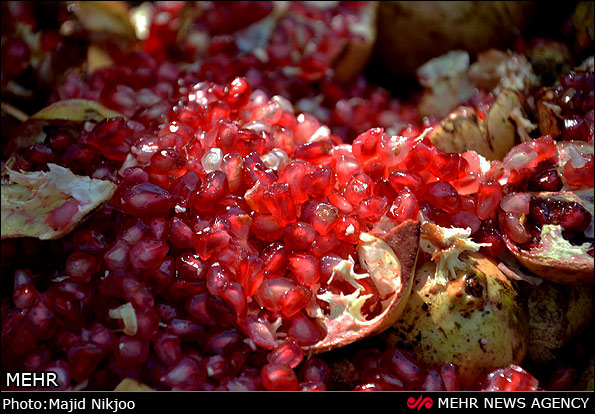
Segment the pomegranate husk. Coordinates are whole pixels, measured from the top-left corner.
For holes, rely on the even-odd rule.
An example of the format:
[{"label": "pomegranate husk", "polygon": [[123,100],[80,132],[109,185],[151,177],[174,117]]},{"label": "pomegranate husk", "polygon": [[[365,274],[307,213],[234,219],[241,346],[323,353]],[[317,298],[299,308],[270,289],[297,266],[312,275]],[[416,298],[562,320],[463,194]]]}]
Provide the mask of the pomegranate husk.
[{"label": "pomegranate husk", "polygon": [[115,387],[114,391],[154,391],[154,389],[144,384],[130,378],[125,378]]},{"label": "pomegranate husk", "polygon": [[[43,143],[47,135],[43,131],[43,127],[48,124],[75,123],[83,123],[87,121],[100,121],[107,118],[120,117],[124,117],[123,115],[113,110],[107,108],[97,102],[84,99],[70,99],[56,102],[49,105],[27,119],[20,125],[14,135],[8,143],[5,152],[7,155],[12,154],[19,149],[26,148],[37,143]],[[10,166],[12,160],[9,159],[6,164]]]},{"label": "pomegranate husk", "polygon": [[[393,250],[400,264],[400,274],[401,282],[390,298],[386,300],[385,308],[381,314],[370,320],[355,320],[343,314],[334,320],[327,318],[321,321],[327,330],[325,338],[312,346],[306,347],[305,351],[315,354],[324,352],[347,345],[367,337],[381,333],[394,324],[401,314],[407,302],[410,293],[419,249],[420,223],[409,219],[385,233],[375,232],[371,233],[382,240]],[[372,268],[367,271],[372,273],[376,270]]]},{"label": "pomegranate husk", "polygon": [[[557,283],[571,285],[579,285],[593,283],[594,279],[594,259],[587,254],[578,254],[567,257],[558,257],[555,250],[552,246],[557,238],[562,238],[561,231],[555,228],[552,231],[542,238],[537,249],[533,249],[529,251],[521,249],[503,232],[503,239],[508,250],[524,267],[536,275],[546,280]],[[585,204],[572,192],[542,192],[540,193],[532,193],[538,197],[558,199],[568,201],[576,201],[583,205]]]},{"label": "pomegranate husk", "polygon": [[530,251],[519,249],[518,246],[504,234],[503,238],[507,248],[523,266],[536,275],[546,280],[561,284],[576,285],[589,284],[594,282],[594,259],[587,255],[573,256],[573,260],[544,256],[541,252],[547,250],[547,242],[541,241],[539,249]]},{"label": "pomegranate husk", "polygon": [[360,17],[362,17],[362,38],[356,37],[352,37],[349,41],[344,50],[335,61],[333,67],[336,78],[342,81],[347,81],[353,78],[362,72],[366,65],[372,53],[376,38],[377,32],[376,26],[378,9],[378,2],[369,2],[364,8]]}]

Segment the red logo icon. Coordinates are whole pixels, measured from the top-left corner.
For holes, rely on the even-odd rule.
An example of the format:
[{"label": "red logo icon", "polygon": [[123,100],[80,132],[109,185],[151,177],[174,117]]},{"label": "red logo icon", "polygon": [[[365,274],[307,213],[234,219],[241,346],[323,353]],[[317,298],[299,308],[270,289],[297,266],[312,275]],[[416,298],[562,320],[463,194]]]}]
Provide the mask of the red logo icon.
[{"label": "red logo icon", "polygon": [[409,397],[407,401],[407,404],[408,408],[412,409],[417,408],[418,412],[421,408],[431,408],[433,405],[433,400],[429,397],[425,397],[424,399],[423,395],[420,395],[417,399],[417,400],[413,397]]}]

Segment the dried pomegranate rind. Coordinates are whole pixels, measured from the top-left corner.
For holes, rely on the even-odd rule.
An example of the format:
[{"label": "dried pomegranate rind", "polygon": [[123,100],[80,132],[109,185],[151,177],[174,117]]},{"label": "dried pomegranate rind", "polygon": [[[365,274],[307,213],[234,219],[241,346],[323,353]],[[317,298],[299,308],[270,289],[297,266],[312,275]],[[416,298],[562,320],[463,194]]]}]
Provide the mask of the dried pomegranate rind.
[{"label": "dried pomegranate rind", "polygon": [[125,378],[115,387],[114,391],[153,391],[153,388],[150,387],[133,379],[129,378]]},{"label": "dried pomegranate rind", "polygon": [[521,249],[504,234],[503,238],[507,248],[525,268],[542,278],[554,282],[564,284],[586,284],[593,283],[594,277],[594,260],[587,253],[589,245],[574,246],[562,237],[562,228],[558,225],[544,225],[541,234],[541,240],[538,248],[528,251]]},{"label": "dried pomegranate rind", "polygon": [[[414,271],[419,246],[420,224],[409,219],[398,226],[383,234],[362,234],[358,252],[360,256],[360,264],[365,268],[377,285],[381,293],[391,292],[386,296],[381,298],[383,309],[382,313],[370,320],[366,320],[360,312],[366,297],[360,297],[357,288],[355,293],[348,296],[328,294],[318,298],[329,302],[330,315],[318,315],[327,332],[325,338],[314,345],[304,349],[314,354],[325,352],[335,348],[344,346],[369,336],[379,334],[393,325],[400,315],[404,308],[411,289]],[[353,274],[353,268],[346,269]]]},{"label": "dried pomegranate rind", "polygon": [[[20,126],[14,137],[9,142],[6,150],[7,154],[11,154],[15,151],[22,148],[26,148],[37,143],[42,143],[47,136],[43,131],[43,127],[49,123],[65,121],[75,122],[79,123],[87,121],[99,121],[103,119],[117,117],[124,117],[123,115],[113,110],[107,108],[97,102],[84,99],[70,99],[56,102],[44,108],[30,117],[24,122]],[[6,163],[10,166],[10,161]]]},{"label": "dried pomegranate rind", "polygon": [[[74,175],[69,169],[53,164],[48,164],[49,172],[17,172],[6,168],[6,181],[2,183],[1,239],[19,237],[35,237],[43,240],[59,238],[71,231],[94,210],[111,198],[115,191],[116,185],[109,181]],[[55,218],[56,214],[61,214],[59,209],[66,209],[72,207],[71,213],[65,212],[66,217]]]},{"label": "dried pomegranate rind", "polygon": [[[530,250],[523,250],[503,232],[503,239],[508,250],[525,268],[543,279],[562,284],[582,284],[593,283],[594,260],[587,252],[592,245],[588,243],[577,246],[573,245],[561,235],[563,230],[560,225],[545,224],[541,230],[539,246]],[[592,193],[593,189],[582,192],[580,197],[570,192],[542,192],[537,194],[539,198],[578,202],[593,216]],[[590,226],[592,230],[593,223]]]}]

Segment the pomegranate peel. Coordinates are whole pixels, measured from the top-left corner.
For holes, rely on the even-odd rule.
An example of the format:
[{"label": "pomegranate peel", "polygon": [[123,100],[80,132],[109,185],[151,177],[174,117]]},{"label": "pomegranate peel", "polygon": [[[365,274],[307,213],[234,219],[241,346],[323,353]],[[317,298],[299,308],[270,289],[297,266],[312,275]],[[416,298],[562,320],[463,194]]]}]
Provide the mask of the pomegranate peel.
[{"label": "pomegranate peel", "polygon": [[491,260],[476,251],[481,245],[470,241],[468,232],[463,229],[444,228],[425,222],[422,226],[421,249],[432,255],[432,261],[424,262],[415,272],[413,287],[405,308],[391,330],[383,336],[389,346],[399,346],[410,350],[421,363],[429,365],[452,363],[458,367],[461,383],[465,389],[474,389],[482,376],[490,370],[512,363],[521,363],[526,353],[526,318],[518,294],[512,284]]},{"label": "pomegranate peel", "polygon": [[[104,119],[125,116],[94,101],[83,99],[70,99],[59,101],[49,105],[36,113],[23,122],[19,127],[14,136],[9,142],[6,149],[6,154],[12,154],[19,149],[28,147],[34,144],[44,142],[46,135],[43,131],[43,127],[48,124],[59,123],[64,121],[80,123],[87,121],[100,121]],[[10,166],[10,160],[6,162]]]},{"label": "pomegranate peel", "polygon": [[504,234],[503,239],[508,249],[525,268],[544,279],[561,284],[584,284],[593,283],[594,260],[587,253],[591,244],[586,243],[576,247],[562,237],[562,227],[558,225],[544,225],[541,231],[541,239],[537,248],[527,251],[520,248]]},{"label": "pomegranate peel", "polygon": [[[594,260],[587,252],[593,247],[592,243],[587,242],[576,246],[563,237],[564,228],[558,224],[543,224],[540,230],[539,241],[537,245],[528,250],[524,249],[512,240],[504,231],[503,240],[507,248],[520,264],[536,275],[546,280],[563,284],[587,284],[593,282]],[[593,238],[593,189],[576,192],[549,192],[529,193],[538,199],[577,203],[584,208],[590,215],[590,222],[583,234],[588,238]]]},{"label": "pomegranate peel", "polygon": [[43,240],[58,238],[70,232],[93,211],[111,198],[116,189],[116,185],[109,181],[74,175],[71,171],[66,168],[53,164],[49,164],[49,172],[16,172],[6,167],[6,178],[8,182],[2,184],[2,213],[1,235],[2,239],[16,237],[36,237]]},{"label": "pomegranate peel", "polygon": [[129,378],[125,378],[115,387],[114,391],[153,391],[153,388],[150,387],[133,379]]},{"label": "pomegranate peel", "polygon": [[339,274],[357,289],[350,295],[327,293],[318,296],[318,298],[329,303],[330,315],[322,315],[320,309],[308,311],[319,317],[327,332],[324,339],[304,349],[314,354],[325,352],[357,341],[365,337],[378,334],[389,328],[398,318],[403,310],[410,292],[419,243],[419,222],[408,220],[379,237],[368,233],[360,234],[360,243],[357,248],[360,259],[360,264],[368,273],[378,288],[383,309],[382,313],[367,321],[361,310],[367,296],[360,296],[361,291],[356,280],[367,276],[354,274],[352,262],[344,260],[334,268],[333,275]]}]

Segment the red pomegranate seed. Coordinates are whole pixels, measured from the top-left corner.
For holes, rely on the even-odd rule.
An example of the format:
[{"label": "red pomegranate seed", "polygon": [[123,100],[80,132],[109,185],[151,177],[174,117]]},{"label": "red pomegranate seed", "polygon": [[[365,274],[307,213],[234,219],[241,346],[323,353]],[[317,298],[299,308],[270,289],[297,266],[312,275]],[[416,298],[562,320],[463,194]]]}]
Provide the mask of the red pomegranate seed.
[{"label": "red pomegranate seed", "polygon": [[280,226],[285,226],[295,221],[296,219],[296,210],[295,203],[291,195],[288,184],[280,183],[274,183],[265,190],[264,195],[264,201],[272,215]]},{"label": "red pomegranate seed", "polygon": [[393,203],[388,210],[386,216],[398,222],[404,221],[408,219],[416,219],[419,213],[419,205],[416,196],[408,188],[404,188],[395,199]]},{"label": "red pomegranate seed", "polygon": [[425,199],[432,205],[443,210],[448,213],[454,214],[460,211],[462,203],[456,190],[449,182],[439,181],[428,185],[425,194]]},{"label": "red pomegranate seed", "polygon": [[373,182],[370,177],[363,173],[356,173],[351,179],[347,185],[344,192],[344,196],[346,200],[354,206],[360,203],[362,199],[363,199],[371,195],[373,186]]},{"label": "red pomegranate seed", "polygon": [[130,262],[133,267],[140,270],[156,269],[167,254],[169,250],[169,246],[161,240],[151,239],[143,239],[134,244],[134,245],[130,251]]},{"label": "red pomegranate seed", "polygon": [[88,378],[95,370],[104,355],[103,350],[97,345],[90,343],[84,343],[80,342],[75,344],[68,350],[67,359],[70,370],[70,374],[72,379],[77,382],[81,382]]},{"label": "red pomegranate seed", "polygon": [[298,312],[293,317],[288,332],[288,336],[297,342],[301,346],[313,345],[323,339],[326,333],[322,331],[322,328],[317,325],[302,312]]},{"label": "red pomegranate seed", "polygon": [[266,390],[273,391],[286,391],[297,390],[298,384],[298,380],[294,371],[289,367],[282,365],[266,365],[261,368],[260,378],[263,386]]},{"label": "red pomegranate seed", "polygon": [[316,231],[314,227],[308,223],[304,222],[297,222],[289,225],[285,230],[284,242],[287,247],[294,250],[307,250],[310,245],[314,240],[316,236]]},{"label": "red pomegranate seed", "polygon": [[326,362],[321,359],[317,357],[312,356],[307,358],[301,366],[299,370],[299,377],[302,382],[307,382],[327,384],[330,379],[330,370]]},{"label": "red pomegranate seed", "polygon": [[301,253],[295,253],[289,257],[289,269],[295,276],[298,282],[307,286],[312,286],[317,283],[320,277],[319,266],[318,260],[313,256]]},{"label": "red pomegranate seed", "polygon": [[380,366],[385,367],[398,375],[405,385],[407,389],[412,389],[423,382],[424,378],[424,371],[416,361],[401,351],[395,348],[392,348],[385,351],[380,358]]},{"label": "red pomegranate seed", "polygon": [[500,184],[495,179],[488,179],[480,182],[479,189],[476,195],[475,206],[476,204],[476,214],[479,219],[485,220],[491,217],[497,209],[502,197],[502,189]]},{"label": "red pomegranate seed", "polygon": [[514,365],[509,365],[508,367],[497,369],[489,374],[482,388],[485,391],[535,391],[538,389],[539,381],[522,368]]},{"label": "red pomegranate seed", "polygon": [[384,214],[388,207],[387,201],[384,197],[380,197],[373,195],[364,199],[356,206],[355,213],[361,220],[373,223],[377,222]]},{"label": "red pomegranate seed", "polygon": [[305,175],[302,180],[301,185],[301,191],[313,198],[322,198],[332,193],[335,177],[335,175],[331,168],[324,166],[326,167],[321,167]]},{"label": "red pomegranate seed", "polygon": [[92,275],[99,271],[99,264],[96,257],[83,252],[75,252],[70,255],[66,261],[66,266],[65,271],[68,276],[75,281],[83,283],[87,283],[91,281]]},{"label": "red pomegranate seed", "polygon": [[182,357],[182,351],[179,336],[163,332],[159,332],[153,339],[153,348],[159,360],[167,367],[171,366]]},{"label": "red pomegranate seed", "polygon": [[128,336],[121,336],[119,340],[114,352],[114,357],[119,365],[123,367],[139,365],[145,362],[149,355],[149,343],[145,340]]},{"label": "red pomegranate seed", "polygon": [[244,320],[240,322],[240,326],[254,344],[264,349],[271,350],[277,347],[275,335],[269,322],[253,315],[248,315]]},{"label": "red pomegranate seed", "polygon": [[193,208],[200,212],[206,212],[211,211],[214,207],[215,203],[228,193],[229,189],[226,174],[220,171],[214,171],[206,176],[199,191],[192,196],[191,200],[191,204]]},{"label": "red pomegranate seed", "polygon": [[290,340],[286,340],[269,354],[267,356],[267,360],[269,364],[274,365],[283,365],[287,366],[292,369],[298,366],[302,361],[304,357],[304,354],[301,348],[294,342]]},{"label": "red pomegranate seed", "polygon": [[138,217],[161,215],[166,214],[169,210],[171,202],[171,195],[164,189],[151,183],[146,182],[135,185],[130,188],[124,188],[121,192],[121,198],[122,202],[120,208],[127,214]]}]

